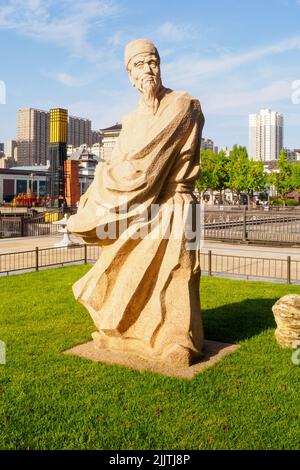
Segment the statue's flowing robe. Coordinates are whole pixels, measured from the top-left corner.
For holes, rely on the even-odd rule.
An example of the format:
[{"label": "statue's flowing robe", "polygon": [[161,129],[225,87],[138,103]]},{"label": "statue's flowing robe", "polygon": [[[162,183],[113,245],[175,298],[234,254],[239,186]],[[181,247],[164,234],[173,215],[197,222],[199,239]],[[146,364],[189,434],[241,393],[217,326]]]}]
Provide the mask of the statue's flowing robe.
[{"label": "statue's flowing robe", "polygon": [[[69,218],[68,229],[88,242],[102,245],[100,258],[89,272],[73,286],[75,297],[89,310],[98,331],[94,337],[100,347],[136,352],[141,355],[162,358],[170,358],[179,350],[187,352],[191,360],[201,355],[203,336],[199,294],[200,269],[198,249],[187,249],[187,227],[191,228],[190,220],[178,226],[178,211],[186,214],[186,209],[194,211],[197,202],[193,194],[194,184],[199,172],[199,146],[204,120],[199,101],[185,93],[180,93],[165,89],[157,112],[154,116],[141,102],[136,111],[124,118],[122,130],[110,160],[98,165],[93,183],[81,198],[77,214]],[[154,204],[158,204],[157,209],[152,210]]]}]

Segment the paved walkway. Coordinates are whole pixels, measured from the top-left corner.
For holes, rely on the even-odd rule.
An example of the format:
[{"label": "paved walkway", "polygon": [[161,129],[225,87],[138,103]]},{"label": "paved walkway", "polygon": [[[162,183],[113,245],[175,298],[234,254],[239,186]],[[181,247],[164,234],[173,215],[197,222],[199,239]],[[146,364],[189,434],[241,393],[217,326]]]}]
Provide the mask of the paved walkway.
[{"label": "paved walkway", "polygon": [[[300,248],[268,246],[247,245],[238,243],[231,243],[233,244],[218,242],[204,241],[201,251],[206,253],[210,250],[215,254],[221,254],[235,256],[257,257],[286,259],[290,255],[294,260],[300,260]],[[56,234],[58,235],[35,237],[29,237],[5,239],[0,239],[0,254],[24,251],[29,250],[34,250],[36,247],[41,248],[53,248],[55,244],[59,242],[62,238],[62,234]],[[81,239],[71,235],[72,240],[77,243],[83,243]]]},{"label": "paved walkway", "polygon": [[218,242],[204,241],[202,251],[206,252],[209,250],[216,254],[232,255],[237,256],[257,257],[286,259],[290,255],[294,260],[300,260],[300,247],[293,248],[288,246],[287,247],[283,246],[278,247],[274,246],[267,246],[247,245],[239,243],[238,242],[233,244]]},{"label": "paved walkway", "polygon": [[[63,238],[62,234],[56,234],[58,235],[35,237],[12,238],[6,239],[0,239],[0,254],[4,254],[9,253],[25,251],[29,250],[33,250],[37,247],[41,249],[44,248],[53,248],[55,244],[59,242]],[[74,242],[79,243],[83,243],[79,238],[72,236],[71,238]]]}]

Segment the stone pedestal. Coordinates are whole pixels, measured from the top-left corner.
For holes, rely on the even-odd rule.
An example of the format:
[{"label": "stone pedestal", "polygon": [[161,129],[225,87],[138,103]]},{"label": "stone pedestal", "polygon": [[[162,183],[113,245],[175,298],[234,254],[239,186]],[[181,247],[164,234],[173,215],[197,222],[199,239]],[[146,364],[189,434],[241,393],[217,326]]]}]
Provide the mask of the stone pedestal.
[{"label": "stone pedestal", "polygon": [[99,362],[110,365],[114,365],[123,366],[135,370],[152,372],[171,377],[175,377],[190,380],[198,374],[201,373],[217,364],[225,357],[237,351],[240,346],[212,341],[204,341],[203,357],[190,366],[176,363],[171,365],[167,362],[148,359],[136,355],[132,353],[106,349],[99,349],[99,343],[94,340],[87,343],[76,346],[64,352],[64,354],[78,356],[92,361]]},{"label": "stone pedestal", "polygon": [[64,218],[58,221],[52,223],[59,226],[58,232],[62,234],[63,234],[63,238],[60,242],[55,244],[54,246],[57,247],[68,247],[76,245],[70,238],[70,233],[68,229],[67,230],[67,225],[68,219],[66,215]]}]

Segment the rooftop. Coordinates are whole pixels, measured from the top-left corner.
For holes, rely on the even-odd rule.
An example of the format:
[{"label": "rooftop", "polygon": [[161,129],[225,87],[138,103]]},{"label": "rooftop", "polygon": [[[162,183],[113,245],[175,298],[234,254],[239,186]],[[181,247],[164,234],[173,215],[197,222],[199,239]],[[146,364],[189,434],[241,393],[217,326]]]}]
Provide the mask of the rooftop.
[{"label": "rooftop", "polygon": [[121,131],[122,127],[122,124],[118,123],[115,124],[115,125],[108,128],[102,129],[100,129],[100,132],[109,131]]},{"label": "rooftop", "polygon": [[48,171],[49,167],[48,165],[36,165],[34,166],[25,166],[11,167],[10,170],[17,171],[28,171],[32,172],[39,171]]}]

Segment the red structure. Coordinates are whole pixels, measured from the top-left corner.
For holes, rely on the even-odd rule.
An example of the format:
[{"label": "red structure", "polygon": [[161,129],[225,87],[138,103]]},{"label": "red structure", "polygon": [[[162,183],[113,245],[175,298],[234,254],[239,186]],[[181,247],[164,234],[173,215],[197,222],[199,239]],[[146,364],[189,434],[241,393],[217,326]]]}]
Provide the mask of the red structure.
[{"label": "red structure", "polygon": [[68,207],[75,206],[80,198],[80,189],[78,169],[78,162],[73,160],[66,160],[64,164],[65,166],[65,196],[66,202]]},{"label": "red structure", "polygon": [[298,191],[294,191],[288,194],[288,199],[294,199],[299,205],[300,203],[300,193]]}]

